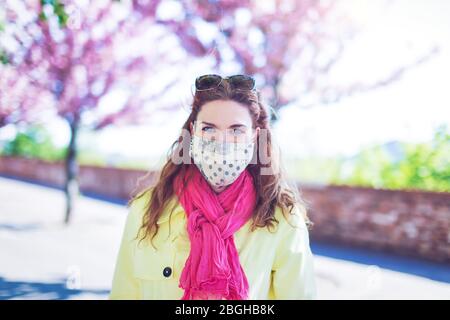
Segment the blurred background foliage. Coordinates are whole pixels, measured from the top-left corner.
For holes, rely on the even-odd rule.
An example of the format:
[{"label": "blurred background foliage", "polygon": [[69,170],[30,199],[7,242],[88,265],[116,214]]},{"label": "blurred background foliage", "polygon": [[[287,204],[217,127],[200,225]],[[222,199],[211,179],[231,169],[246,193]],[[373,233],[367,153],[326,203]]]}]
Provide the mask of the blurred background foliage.
[{"label": "blurred background foliage", "polygon": [[354,159],[344,160],[334,168],[341,169],[335,171],[329,182],[332,184],[346,184],[356,186],[365,186],[378,188],[397,189],[417,189],[435,191],[450,192],[450,136],[447,125],[442,125],[436,131],[431,142],[415,143],[398,143],[397,150],[393,152],[383,146],[376,146],[372,148],[367,148],[361,151]]},{"label": "blurred background foliage", "polygon": [[54,144],[51,136],[44,126],[38,125],[33,125],[20,128],[16,133],[15,138],[7,142],[2,146],[1,155],[4,156],[12,156],[30,158],[51,161],[58,161],[63,160],[67,148],[58,147]]}]

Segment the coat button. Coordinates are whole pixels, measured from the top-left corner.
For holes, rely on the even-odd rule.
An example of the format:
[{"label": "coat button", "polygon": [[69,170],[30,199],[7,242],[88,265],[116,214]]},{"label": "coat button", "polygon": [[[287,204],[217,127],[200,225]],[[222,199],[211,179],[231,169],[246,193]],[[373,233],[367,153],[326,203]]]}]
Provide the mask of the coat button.
[{"label": "coat button", "polygon": [[163,275],[166,277],[169,277],[171,275],[172,271],[173,270],[169,267],[165,267],[163,271]]}]

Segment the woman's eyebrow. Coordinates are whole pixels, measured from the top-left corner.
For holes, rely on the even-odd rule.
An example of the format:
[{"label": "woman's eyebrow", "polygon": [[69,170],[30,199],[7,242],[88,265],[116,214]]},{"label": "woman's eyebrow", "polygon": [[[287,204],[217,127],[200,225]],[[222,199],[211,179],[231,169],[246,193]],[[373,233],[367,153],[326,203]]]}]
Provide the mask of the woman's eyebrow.
[{"label": "woman's eyebrow", "polygon": [[[230,125],[229,128],[242,127],[248,127],[244,124],[237,123],[237,124]],[[217,128],[217,126],[215,124],[203,121],[201,122],[203,125],[207,125]]]}]

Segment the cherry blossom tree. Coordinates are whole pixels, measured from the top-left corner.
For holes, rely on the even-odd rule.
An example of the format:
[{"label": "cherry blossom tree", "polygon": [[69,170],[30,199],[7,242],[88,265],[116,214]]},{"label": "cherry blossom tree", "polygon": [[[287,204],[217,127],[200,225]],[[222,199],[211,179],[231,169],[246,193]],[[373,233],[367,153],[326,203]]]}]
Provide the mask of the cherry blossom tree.
[{"label": "cherry blossom tree", "polygon": [[[167,19],[163,22],[176,33],[185,49],[193,56],[206,56],[213,57],[218,71],[228,72],[227,66],[233,61],[237,62],[239,71],[256,77],[265,97],[274,110],[278,110],[291,103],[303,108],[336,102],[345,97],[388,85],[399,79],[404,73],[418,65],[427,61],[438,52],[438,47],[432,47],[408,62],[402,63],[379,78],[359,80],[348,84],[336,84],[329,80],[329,75],[344,55],[344,50],[359,32],[359,26],[340,8],[344,1],[332,0],[269,0],[265,1],[245,0],[216,1],[200,0],[194,1],[185,0],[177,2],[184,13]],[[204,28],[215,30],[215,36],[204,41],[200,36]],[[392,1],[387,1],[384,5],[389,5]]]},{"label": "cherry blossom tree", "polygon": [[[70,130],[70,139],[65,163],[66,181],[64,188],[67,199],[65,222],[69,222],[74,196],[78,191],[76,156],[77,152],[76,143],[80,127],[83,123],[93,129],[100,129],[111,124],[128,123],[141,123],[147,121],[151,112],[143,112],[145,103],[152,102],[161,110],[174,107],[154,102],[176,82],[176,77],[150,89],[145,84],[149,75],[157,75],[164,70],[164,63],[175,65],[179,62],[164,51],[159,50],[153,45],[166,36],[167,32],[156,27],[150,11],[144,20],[134,9],[134,4],[129,2],[107,1],[68,1],[64,4],[58,0],[20,1],[3,1],[3,17],[0,44],[3,62],[0,66],[0,125],[25,121],[34,121],[38,118],[53,112],[66,121]],[[102,99],[115,92],[120,92],[121,103],[113,107],[107,106],[100,107]],[[137,43],[148,42],[147,46]]]}]

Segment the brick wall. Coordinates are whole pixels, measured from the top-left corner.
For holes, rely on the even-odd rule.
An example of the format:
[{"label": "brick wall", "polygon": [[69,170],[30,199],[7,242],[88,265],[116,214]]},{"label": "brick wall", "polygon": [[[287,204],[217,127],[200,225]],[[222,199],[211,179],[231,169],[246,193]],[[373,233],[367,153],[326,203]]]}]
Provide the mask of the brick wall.
[{"label": "brick wall", "polygon": [[[80,188],[82,192],[94,193],[98,195],[112,198],[127,199],[136,186],[137,179],[145,175],[148,172],[141,170],[131,170],[107,167],[85,166],[80,166],[79,173],[79,178]],[[63,187],[65,175],[63,163],[52,163],[40,160],[15,157],[0,157],[0,174],[17,177],[50,185],[57,187]],[[156,172],[148,177],[149,184],[156,178]]]},{"label": "brick wall", "polygon": [[311,207],[309,214],[315,224],[311,232],[312,238],[318,240],[383,250],[443,262],[450,263],[450,193],[444,193],[417,191],[399,191],[339,186],[328,186],[320,188],[302,187],[304,198],[309,202]]}]

